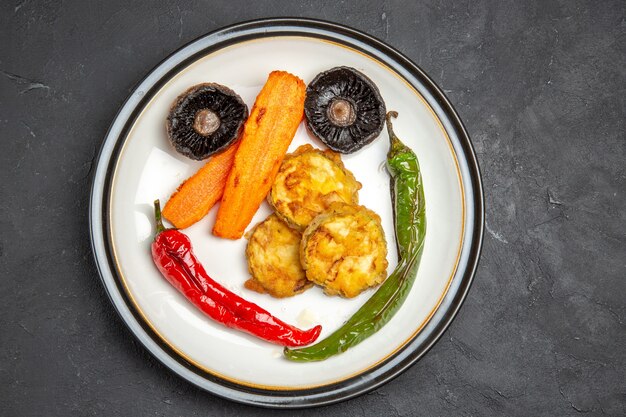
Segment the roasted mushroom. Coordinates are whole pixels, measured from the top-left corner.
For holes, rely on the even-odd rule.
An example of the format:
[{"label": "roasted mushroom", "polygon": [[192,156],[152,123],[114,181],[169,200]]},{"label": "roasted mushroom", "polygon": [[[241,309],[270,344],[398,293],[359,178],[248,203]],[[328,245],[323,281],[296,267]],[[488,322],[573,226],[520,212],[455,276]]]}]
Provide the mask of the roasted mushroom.
[{"label": "roasted mushroom", "polygon": [[179,96],[171,107],[166,124],[168,136],[176,151],[194,160],[202,160],[224,149],[237,138],[248,115],[248,108],[239,95],[227,87],[214,83],[204,83],[192,87]]},{"label": "roasted mushroom", "polygon": [[386,111],[385,104],[375,84],[365,75],[353,68],[347,67],[336,67],[317,75],[307,87],[305,106],[306,126],[313,135],[318,138],[332,150],[343,153],[353,153],[373,141],[380,133],[384,125]]}]

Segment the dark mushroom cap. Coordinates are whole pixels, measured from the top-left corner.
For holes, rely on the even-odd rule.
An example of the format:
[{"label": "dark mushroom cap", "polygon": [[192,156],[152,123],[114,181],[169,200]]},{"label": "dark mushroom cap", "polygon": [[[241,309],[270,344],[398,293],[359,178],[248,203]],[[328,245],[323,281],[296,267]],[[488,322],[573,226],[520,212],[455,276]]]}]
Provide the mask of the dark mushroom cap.
[{"label": "dark mushroom cap", "polygon": [[236,140],[248,115],[248,108],[239,95],[230,89],[222,85],[214,83],[205,83],[191,87],[177,98],[171,108],[167,120],[166,126],[169,139],[178,152],[194,160],[202,160],[222,150]]},{"label": "dark mushroom cap", "polygon": [[374,140],[380,134],[385,122],[386,107],[377,87],[370,79],[356,69],[348,67],[336,67],[318,74],[307,86],[305,105],[305,115],[307,127],[312,134],[334,151],[344,153],[351,153],[360,149]]}]

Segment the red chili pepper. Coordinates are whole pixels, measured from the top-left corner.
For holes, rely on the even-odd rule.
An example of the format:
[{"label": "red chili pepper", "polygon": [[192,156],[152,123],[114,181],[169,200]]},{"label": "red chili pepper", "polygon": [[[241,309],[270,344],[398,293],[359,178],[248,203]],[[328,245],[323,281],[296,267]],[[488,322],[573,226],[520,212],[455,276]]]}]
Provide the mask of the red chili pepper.
[{"label": "red chili pepper", "polygon": [[320,325],[304,331],[285,323],[257,305],[248,301],[226,289],[210,277],[193,253],[191,243],[188,237],[176,229],[164,229],[161,217],[160,203],[158,199],[154,203],[157,228],[157,234],[152,244],[152,257],[157,267],[164,277],[192,303],[211,318],[229,327],[238,329],[259,337],[265,340],[287,346],[301,346],[309,344],[316,340],[322,330]]}]

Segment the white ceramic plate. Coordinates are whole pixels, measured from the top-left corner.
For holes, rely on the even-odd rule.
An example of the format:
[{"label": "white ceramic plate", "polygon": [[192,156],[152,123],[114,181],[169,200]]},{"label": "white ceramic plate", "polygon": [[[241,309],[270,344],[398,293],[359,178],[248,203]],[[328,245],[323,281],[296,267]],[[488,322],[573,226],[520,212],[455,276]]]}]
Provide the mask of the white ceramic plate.
[{"label": "white ceramic plate", "polygon": [[[92,241],[95,255],[105,287],[121,317],[147,349],[174,372],[209,391],[237,401],[261,405],[299,407],[334,402],[365,392],[392,378],[424,354],[449,324],[468,290],[479,255],[483,220],[483,201],[478,169],[468,136],[448,100],[423,72],[399,53],[371,37],[337,25],[311,20],[273,19],[237,25],[200,38],[170,56],[146,77],[119,112],[104,142],[95,174],[91,205]],[[415,151],[420,161],[425,189],[427,228],[425,247],[417,279],[404,305],[387,325],[364,342],[346,352],[322,362],[294,363],[283,358],[280,347],[227,328],[208,319],[163,279],[152,262],[149,248],[155,232],[152,203],[157,197],[164,203],[184,178],[191,176],[201,165],[176,153],[166,138],[165,121],[171,102],[190,86],[204,82],[216,82],[234,89],[250,107],[272,69],[288,70],[308,83],[317,73],[339,65],[354,67],[376,82],[388,109],[400,113],[394,124],[396,133]],[[210,234],[217,206],[204,219],[184,231],[192,240],[195,252],[209,274],[231,290],[256,303],[282,319],[305,329],[319,323],[323,326],[322,339],[336,329],[371,296],[373,289],[351,300],[325,296],[318,287],[288,299],[277,299],[243,289],[243,283],[249,276],[244,255],[246,239],[234,241],[219,239]],[[359,202],[380,214],[389,245],[389,273],[397,263],[388,175],[384,166],[389,141],[385,131],[377,140],[355,154],[344,156],[344,162],[363,185]],[[324,145],[308,134],[302,122],[289,150],[306,142],[323,149]],[[249,227],[264,219],[271,211],[264,202]]]}]

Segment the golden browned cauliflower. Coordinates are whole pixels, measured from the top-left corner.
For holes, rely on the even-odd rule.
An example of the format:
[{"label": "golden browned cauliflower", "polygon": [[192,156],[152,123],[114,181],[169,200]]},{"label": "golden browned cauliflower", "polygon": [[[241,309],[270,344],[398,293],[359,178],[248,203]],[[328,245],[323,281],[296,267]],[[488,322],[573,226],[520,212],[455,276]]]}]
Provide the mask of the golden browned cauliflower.
[{"label": "golden browned cauliflower", "polygon": [[275,297],[288,297],[302,292],[313,285],[308,281],[301,266],[299,256],[299,249],[301,238],[301,233],[289,227],[273,213],[265,220],[257,225],[252,232],[247,245],[246,252],[249,272],[252,276],[245,284],[246,288],[263,293],[265,292]]},{"label": "golden browned cauliflower", "polygon": [[374,212],[362,206],[339,203],[333,203],[329,210],[315,217],[303,233],[300,249],[300,259],[309,280],[323,287],[327,295],[339,295],[350,298],[355,297],[367,288],[380,284],[386,278],[387,258],[387,247],[379,216]]},{"label": "golden browned cauliflower", "polygon": [[328,150],[324,151],[314,148],[309,144],[298,147],[295,152],[285,157],[268,195],[268,201],[278,215],[291,226],[301,231],[309,224],[314,217],[327,209],[333,202],[358,203],[358,191],[361,185],[350,171],[345,168],[338,153]]}]

